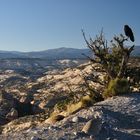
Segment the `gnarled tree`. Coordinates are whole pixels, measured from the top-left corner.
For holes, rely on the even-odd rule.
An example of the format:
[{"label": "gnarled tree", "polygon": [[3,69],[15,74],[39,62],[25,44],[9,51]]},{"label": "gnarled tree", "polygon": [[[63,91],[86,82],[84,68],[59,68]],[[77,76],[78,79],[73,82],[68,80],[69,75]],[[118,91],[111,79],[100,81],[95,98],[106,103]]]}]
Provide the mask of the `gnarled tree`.
[{"label": "gnarled tree", "polygon": [[134,45],[130,47],[126,47],[124,43],[129,40],[123,35],[121,33],[120,36],[115,36],[111,42],[110,43],[110,47],[107,42],[107,41],[104,36],[102,30],[99,36],[96,36],[95,40],[94,41],[91,37],[88,42],[88,40],[87,40],[84,32],[82,31],[84,39],[86,43],[88,48],[90,48],[94,55],[94,57],[89,57],[90,60],[94,63],[99,63],[103,67],[110,79],[114,79],[118,77],[119,78],[124,78],[127,65],[130,55],[134,48]]},{"label": "gnarled tree", "polygon": [[93,52],[94,56],[95,57],[87,57],[94,63],[99,63],[106,72],[108,77],[108,84],[106,89],[105,90],[105,94],[103,95],[107,96],[105,98],[109,96],[112,96],[120,94],[127,92],[129,92],[129,88],[127,79],[126,74],[127,66],[128,60],[129,62],[130,55],[134,48],[134,44],[130,47],[126,46],[125,43],[125,42],[129,41],[129,38],[124,35],[120,34],[119,36],[115,36],[112,41],[109,42],[111,43],[108,43],[104,36],[103,31],[98,35],[97,35],[95,39],[89,38],[89,40],[88,41],[86,37],[84,31],[82,31],[84,39],[86,43],[88,48]]}]

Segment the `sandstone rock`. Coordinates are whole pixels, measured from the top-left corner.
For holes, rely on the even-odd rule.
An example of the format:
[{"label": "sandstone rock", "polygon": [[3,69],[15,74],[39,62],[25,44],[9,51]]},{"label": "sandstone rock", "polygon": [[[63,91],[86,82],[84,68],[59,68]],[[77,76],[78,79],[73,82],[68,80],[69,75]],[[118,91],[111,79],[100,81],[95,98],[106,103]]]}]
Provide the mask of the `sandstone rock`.
[{"label": "sandstone rock", "polygon": [[76,117],[72,118],[72,122],[77,123],[79,121],[79,117],[75,116]]},{"label": "sandstone rock", "polygon": [[95,111],[94,114],[94,118],[98,118],[102,119],[103,112],[101,111]]},{"label": "sandstone rock", "polygon": [[76,136],[78,133],[79,132],[74,132],[72,133]]},{"label": "sandstone rock", "polygon": [[18,132],[25,129],[29,129],[32,125],[32,123],[31,122],[27,122],[18,124],[14,124],[14,121],[12,121],[6,125],[3,129],[2,133],[5,134],[11,132]]},{"label": "sandstone rock", "polygon": [[41,102],[38,106],[42,109],[44,109],[45,105],[46,107],[46,102]]},{"label": "sandstone rock", "polygon": [[139,88],[134,87],[133,90],[133,92],[139,92]]},{"label": "sandstone rock", "polygon": [[19,101],[22,103],[27,103],[31,101],[28,97],[24,96],[26,97],[22,96],[24,97],[21,97]]},{"label": "sandstone rock", "polygon": [[101,120],[99,118],[96,118],[89,120],[83,128],[82,131],[86,133],[87,134],[92,135],[96,136],[94,135],[98,135],[101,130],[102,124]]},{"label": "sandstone rock", "polygon": [[14,105],[12,100],[11,100],[4,99],[0,100],[0,125],[2,125],[8,123],[8,119],[7,121],[6,116],[8,114],[12,107],[13,109]]},{"label": "sandstone rock", "polygon": [[18,118],[18,113],[16,109],[12,108],[8,114],[7,113],[6,118],[10,121]]}]

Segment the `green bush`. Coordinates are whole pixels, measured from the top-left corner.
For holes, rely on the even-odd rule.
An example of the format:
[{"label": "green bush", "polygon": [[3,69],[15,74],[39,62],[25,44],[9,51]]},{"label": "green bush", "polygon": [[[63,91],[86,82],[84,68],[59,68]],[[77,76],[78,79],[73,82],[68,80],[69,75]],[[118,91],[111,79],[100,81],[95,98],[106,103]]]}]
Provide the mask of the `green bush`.
[{"label": "green bush", "polygon": [[70,92],[68,97],[64,100],[62,100],[58,102],[57,103],[54,107],[54,110],[57,110],[62,111],[67,109],[67,105],[74,102],[74,93],[72,92]]},{"label": "green bush", "polygon": [[88,95],[87,95],[83,97],[82,98],[80,101],[81,102],[83,107],[88,107],[92,105],[94,104],[92,103],[95,103],[92,98]]},{"label": "green bush", "polygon": [[129,84],[127,80],[127,79],[122,78],[122,79],[117,78],[115,79],[110,81],[108,85],[107,90],[106,88],[103,94],[103,97],[106,98],[114,96],[123,94],[128,93],[129,93],[130,89]]}]

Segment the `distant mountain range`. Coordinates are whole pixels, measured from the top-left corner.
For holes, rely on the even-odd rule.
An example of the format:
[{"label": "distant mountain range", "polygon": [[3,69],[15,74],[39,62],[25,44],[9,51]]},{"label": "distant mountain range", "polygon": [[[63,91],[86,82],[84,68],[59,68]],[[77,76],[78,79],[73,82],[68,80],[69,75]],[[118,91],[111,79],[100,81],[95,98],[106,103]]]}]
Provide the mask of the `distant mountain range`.
[{"label": "distant mountain range", "polygon": [[43,51],[29,52],[25,52],[9,51],[0,51],[0,56],[1,60],[3,58],[36,58],[51,59],[72,59],[87,58],[82,54],[89,55],[91,54],[91,51],[88,49],[84,49],[68,48],[57,48],[55,49],[51,49]]},{"label": "distant mountain range", "polygon": [[[51,49],[43,51],[33,52],[25,52],[9,51],[0,51],[0,59],[9,58],[35,58],[56,59],[80,59],[78,58],[82,59],[87,58],[82,54],[88,55],[86,56],[91,56],[92,53],[91,52],[89,49],[84,49],[68,48],[59,48],[55,49]],[[140,46],[136,46],[132,54],[134,56],[140,56]]]}]

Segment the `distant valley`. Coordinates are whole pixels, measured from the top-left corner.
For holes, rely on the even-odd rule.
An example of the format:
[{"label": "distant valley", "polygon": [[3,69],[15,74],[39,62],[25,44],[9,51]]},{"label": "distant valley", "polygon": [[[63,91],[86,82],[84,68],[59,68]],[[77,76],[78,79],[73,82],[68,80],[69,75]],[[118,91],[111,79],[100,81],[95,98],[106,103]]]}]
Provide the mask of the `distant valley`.
[{"label": "distant valley", "polygon": [[3,70],[8,70],[6,69],[14,70],[18,72],[23,72],[24,70],[24,73],[29,72],[42,73],[43,71],[47,71],[55,69],[62,69],[70,67],[75,67],[87,61],[87,60],[86,56],[82,55],[84,54],[88,56],[91,55],[91,51],[88,49],[83,49],[65,48],[59,48],[57,49],[52,49],[44,51],[36,52],[26,52],[8,51],[0,51],[0,69]]},{"label": "distant valley", "polygon": [[[43,51],[33,52],[26,52],[8,51],[0,51],[0,69],[3,70],[9,69],[18,71],[21,70],[32,71],[32,72],[37,70],[38,71],[47,70],[58,69],[62,69],[70,67],[75,67],[83,63],[87,62],[87,56],[91,56],[92,58],[92,52],[88,49],[84,49],[66,48],[59,48],[55,49],[51,49]],[[140,56],[140,46],[136,46],[132,54],[134,56]]]}]

